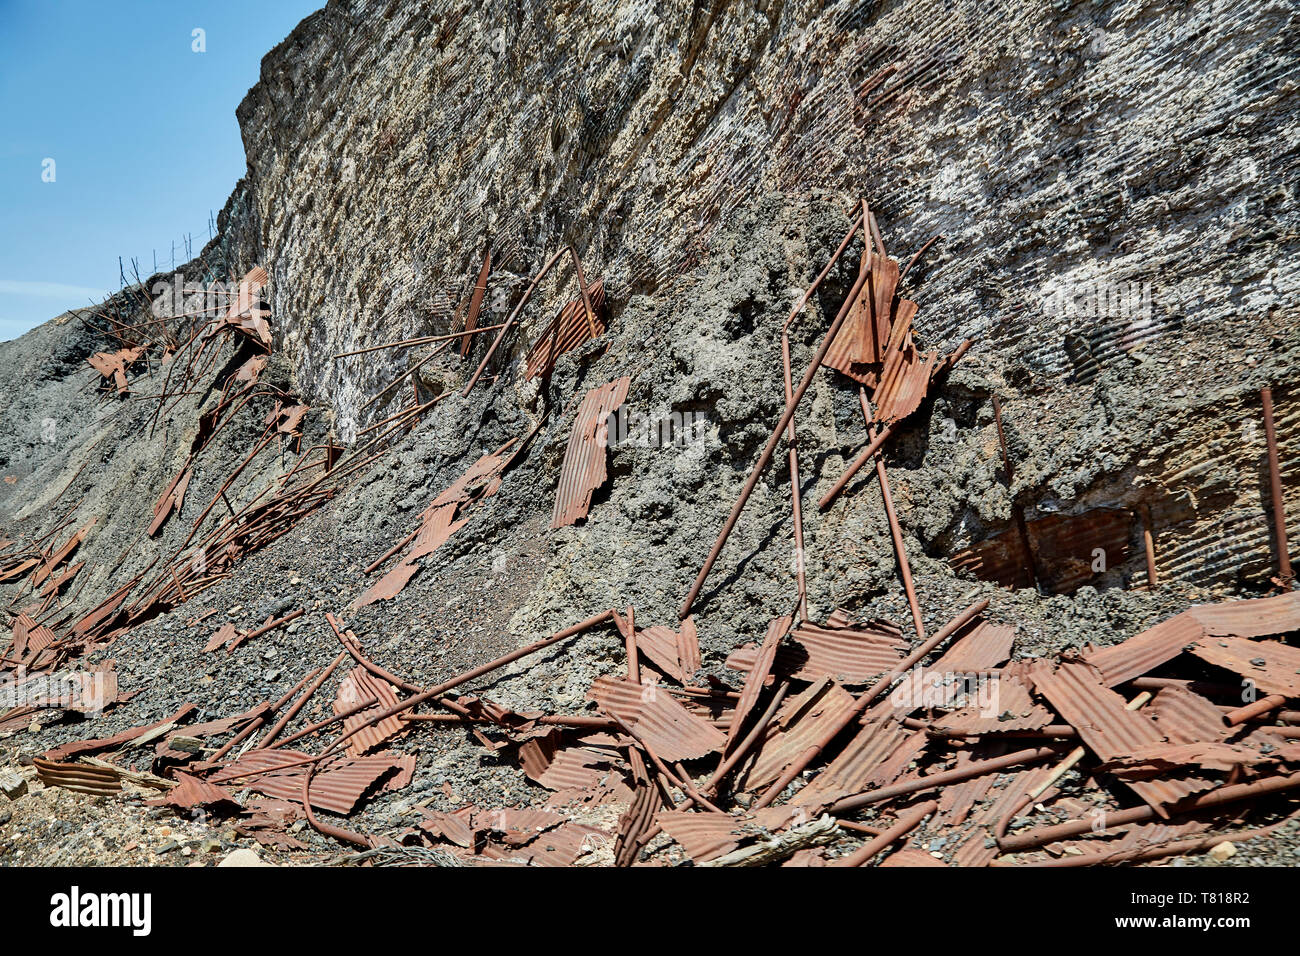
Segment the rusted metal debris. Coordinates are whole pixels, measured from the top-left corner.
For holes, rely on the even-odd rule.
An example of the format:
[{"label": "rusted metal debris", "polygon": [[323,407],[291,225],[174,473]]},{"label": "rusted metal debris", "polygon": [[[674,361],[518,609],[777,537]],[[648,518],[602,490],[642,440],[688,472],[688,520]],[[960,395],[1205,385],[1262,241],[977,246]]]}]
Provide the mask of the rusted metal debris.
[{"label": "rusted metal debris", "polygon": [[558,357],[603,334],[606,329],[603,319],[605,297],[603,280],[597,280],[588,287],[594,314],[594,325],[589,322],[581,297],[571,300],[563,306],[559,312],[537,335],[534,343],[525,360],[524,377],[528,381],[539,375],[547,376],[552,372]]},{"label": "rusted metal debris", "polygon": [[[477,327],[477,321],[486,290],[488,278],[491,272],[492,259],[490,246],[485,252],[484,258],[471,297],[463,329],[467,334],[475,331]],[[463,359],[468,353],[473,343],[473,337],[467,336],[460,343],[460,354]]]},{"label": "rusted metal debris", "polygon": [[607,481],[606,461],[608,446],[608,417],[626,400],[631,378],[625,376],[588,391],[579,406],[564,457],[550,527],[555,529],[569,525],[586,516],[590,508],[592,493]]},{"label": "rusted metal debris", "polygon": [[120,349],[112,353],[100,352],[92,355],[86,360],[95,370],[99,372],[105,381],[110,381],[116,386],[118,397],[125,397],[129,391],[126,370],[144,357],[148,347],[143,345],[132,348]]},{"label": "rusted metal debris", "polygon": [[726,742],[725,736],[707,722],[692,714],[665,689],[656,684],[641,684],[605,677],[596,680],[589,692],[602,711],[620,720],[632,735],[656,752],[663,760],[674,761],[699,758],[718,751]]},{"label": "rusted metal debris", "polygon": [[[572,245],[555,252],[547,261],[532,280],[517,304],[502,324],[500,330],[461,394],[467,397],[483,375],[493,356],[517,321],[518,316],[541,280],[566,253],[571,257],[581,295],[584,319],[588,326],[589,338],[594,338],[598,335],[596,311],[580,260]],[[551,352],[552,359],[560,354],[553,345]]]},{"label": "rusted metal debris", "polygon": [[[799,403],[822,365],[845,372],[871,388],[877,406],[875,418],[885,427],[819,503],[826,508],[857,470],[893,432],[893,426],[916,410],[926,395],[932,382],[952,367],[969,348],[969,340],[941,362],[936,353],[918,354],[911,333],[911,321],[916,311],[915,303],[895,297],[899,273],[897,262],[889,258],[872,216],[863,200],[861,212],[827,266],[793,308],[782,329],[783,365],[788,366],[788,328],[859,228],[870,235],[856,280],[796,389],[787,386],[784,412],[753,468],[679,610],[679,617],[686,618],[782,436],[795,446],[793,422]],[[801,612],[806,612],[800,504],[796,493],[793,497],[796,548],[796,564]],[[791,473],[798,476],[797,452],[791,451]]]},{"label": "rusted metal debris", "polygon": [[441,492],[421,515],[419,527],[366,570],[371,572],[407,544],[414,543],[403,559],[353,602],[352,608],[356,609],[379,600],[390,600],[400,592],[419,569],[418,560],[436,550],[468,521],[467,512],[496,493],[501,484],[502,474],[513,458],[505,453],[515,443],[514,438],[494,451],[481,457],[455,482]]},{"label": "rusted metal debris", "polygon": [[1100,508],[1077,515],[1052,515],[1030,521],[1015,519],[1016,527],[979,542],[953,556],[949,562],[955,570],[969,572],[978,578],[1013,588],[1040,587],[1049,593],[1069,594],[1096,579],[1099,572],[1093,569],[1096,551],[1103,551],[1109,566],[1121,566],[1130,556],[1133,531],[1133,514],[1126,509]]},{"label": "rusted metal debris", "polygon": [[[1297,650],[1262,635],[1300,630],[1300,605],[1293,595],[1197,608],[1173,620],[1189,639],[1156,655],[1146,634],[1116,646],[1108,675],[1105,658],[1014,661],[1014,630],[982,618],[984,602],[971,606],[910,651],[898,630],[882,622],[859,623],[837,610],[821,626],[774,620],[760,646],[747,649],[749,674],[741,691],[692,686],[700,654],[693,624],[635,628],[633,614],[603,613],[426,690],[367,659],[343,624],[329,618],[346,649],[301,692],[232,718],[188,724],[189,710],[114,738],[68,745],[43,755],[41,773],[54,784],[108,795],[130,782],[164,789],[156,804],[232,815],[240,831],[274,846],[296,846],[283,829],[302,813],[323,834],[365,847],[393,839],[342,828],[316,814],[354,815],[373,794],[409,784],[418,757],[382,748],[412,745],[414,728],[444,725],[403,719],[416,705],[437,703],[495,754],[551,794],[547,808],[424,810],[421,822],[396,836],[402,843],[441,847],[469,862],[498,865],[567,865],[598,858],[624,866],[654,861],[664,845],[674,845],[698,864],[973,865],[1050,860],[1063,840],[1089,863],[1123,862],[1160,845],[1185,853],[1225,823],[1239,827],[1237,805],[1300,785],[1300,742],[1271,724],[1278,706],[1231,725],[1222,707],[1173,677],[1128,702],[1107,684],[1136,681],[1132,660],[1166,668],[1193,659],[1245,678],[1266,692],[1299,699]],[[588,696],[605,716],[567,716],[508,709],[477,697],[450,698],[446,692],[523,656],[617,619],[620,629],[609,641],[644,658],[638,682],[612,674],[595,679]],[[349,654],[356,661],[334,690],[333,719],[307,725],[287,740],[303,741],[341,722],[338,738],[313,753],[273,742]],[[296,695],[296,700],[257,745],[230,763],[195,741],[254,730]],[[90,763],[93,752],[155,744],[150,775],[120,763]],[[1009,831],[1010,820],[1034,810],[1030,804],[1085,818],[1080,823]],[[583,808],[608,803],[626,805],[614,832],[578,821]],[[1104,806],[1106,827],[1144,827],[1140,835],[1096,846],[1091,813]],[[1051,724],[1070,732],[1062,741],[1015,742],[1006,735]],[[1078,766],[1089,793],[1083,800],[1060,789],[1063,770]],[[916,833],[946,850],[926,863],[910,843]],[[853,815],[867,807],[882,808],[884,825],[856,823]],[[263,794],[267,803],[238,802],[246,790]],[[992,682],[992,700],[970,678]],[[1128,790],[1143,806],[1125,809]],[[1082,745],[1062,763],[1073,739]]]},{"label": "rusted metal debris", "polygon": [[1101,671],[1105,685],[1113,687],[1142,675],[1177,657],[1185,647],[1208,637],[1237,637],[1255,638],[1283,634],[1296,629],[1300,620],[1300,594],[1285,594],[1268,598],[1224,602],[1220,604],[1195,607],[1163,622],[1121,643],[1089,652],[1084,657]]},{"label": "rusted metal debris", "polygon": [[682,684],[688,684],[701,664],[700,651],[696,629],[692,617],[681,621],[679,629],[675,631],[669,627],[657,626],[637,630],[635,640],[637,649],[647,657],[651,663],[667,676]]},{"label": "rusted metal debris", "polygon": [[[887,672],[903,658],[906,646],[898,630],[883,622],[863,626],[836,628],[805,624],[793,629],[777,649],[768,670],[779,675],[809,681],[829,676],[847,685],[864,684]],[[726,659],[727,666],[744,671],[752,670],[762,649],[748,644],[736,650]]]}]

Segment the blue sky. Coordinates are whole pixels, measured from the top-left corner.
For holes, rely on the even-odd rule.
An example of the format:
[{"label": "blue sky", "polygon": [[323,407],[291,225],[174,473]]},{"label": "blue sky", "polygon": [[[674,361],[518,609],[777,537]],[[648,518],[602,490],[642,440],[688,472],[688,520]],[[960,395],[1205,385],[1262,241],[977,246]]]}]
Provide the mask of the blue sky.
[{"label": "blue sky", "polygon": [[[0,0],[0,309],[0,340],[7,340],[74,306],[83,306],[120,287],[118,257],[138,259],[142,278],[152,273],[155,252],[159,269],[170,266],[174,240],[178,264],[184,260],[184,235],[191,234],[194,254],[209,240],[209,214],[214,220],[246,165],[234,109],[259,77],[261,58],[309,14],[323,6],[323,0],[154,0]],[[194,29],[202,29],[206,52],[194,52]]]}]

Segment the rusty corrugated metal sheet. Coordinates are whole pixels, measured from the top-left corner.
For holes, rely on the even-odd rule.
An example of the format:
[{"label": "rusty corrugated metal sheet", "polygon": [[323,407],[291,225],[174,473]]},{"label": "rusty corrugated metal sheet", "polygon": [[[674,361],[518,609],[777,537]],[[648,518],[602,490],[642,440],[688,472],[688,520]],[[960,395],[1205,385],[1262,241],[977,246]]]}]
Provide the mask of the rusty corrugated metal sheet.
[{"label": "rusty corrugated metal sheet", "polygon": [[1032,699],[1029,689],[1018,677],[1005,672],[996,679],[996,713],[985,713],[977,702],[932,721],[936,729],[974,735],[1037,729],[1051,724],[1052,715],[1046,708]]},{"label": "rusty corrugated metal sheet", "polygon": [[26,611],[19,613],[14,622],[12,629],[13,650],[14,656],[20,658],[38,653],[51,645],[57,639],[54,631],[46,625],[37,625]]},{"label": "rusty corrugated metal sheet", "polygon": [[[358,665],[351,670],[341,681],[332,707],[336,715],[346,712],[371,697],[377,698],[376,705],[354,714],[343,721],[345,731],[350,732],[366,723],[371,716],[396,704],[397,698],[393,686]],[[398,716],[394,715],[372,726],[367,726],[349,739],[345,745],[348,752],[354,756],[360,756],[377,748],[403,731],[406,726]]]},{"label": "rusty corrugated metal sheet", "polygon": [[791,802],[802,805],[828,804],[841,797],[892,783],[912,759],[923,750],[929,740],[923,730],[905,730],[895,717],[892,706],[873,708],[869,720],[837,756],[802,789],[794,795]]},{"label": "rusty corrugated metal sheet", "polygon": [[1206,637],[1195,642],[1189,649],[1191,653],[1205,661],[1233,672],[1250,681],[1267,693],[1300,698],[1300,648],[1295,648],[1278,641],[1258,641],[1235,637]]},{"label": "rusty corrugated metal sheet", "polygon": [[601,677],[594,682],[589,693],[603,711],[617,718],[638,738],[644,740],[663,759],[669,761],[698,758],[721,749],[726,740],[725,736],[705,721],[693,715],[666,691],[651,684],[639,684],[610,677]]},{"label": "rusty corrugated metal sheet", "polygon": [[[311,779],[309,797],[312,806],[344,815],[351,813],[365,796],[378,782],[389,774],[402,769],[402,764],[395,753],[369,756],[342,758],[327,762]],[[292,802],[301,802],[303,776],[306,771],[303,765],[277,769],[304,759],[305,754],[288,750],[253,750],[211,778],[212,783],[230,783],[241,789],[246,787],[276,798]]]},{"label": "rusty corrugated metal sheet", "polygon": [[[1099,572],[1092,571],[1095,549],[1105,552],[1107,567],[1117,567],[1128,559],[1133,531],[1133,516],[1124,509],[1095,509],[1080,515],[1053,515],[1027,522],[1026,527],[1041,575],[1040,585],[1053,593],[1071,593],[1094,579]],[[968,572],[980,579],[995,582],[1004,587],[1023,588],[1034,586],[1028,570],[1030,564],[1018,531],[1013,527],[974,544],[950,558],[950,564],[955,570]]]},{"label": "rusty corrugated metal sheet", "polygon": [[131,728],[110,737],[70,742],[46,751],[43,756],[49,761],[61,761],[71,757],[115,748],[167,726],[177,723],[194,710],[194,705],[186,703],[171,716],[152,724]]},{"label": "rusty corrugated metal sheet", "polygon": [[[555,791],[595,789],[603,784],[612,772],[610,767],[611,759],[608,755],[583,747],[566,747],[554,751],[546,764],[531,771],[525,763],[525,772],[533,779],[546,788]],[[529,741],[521,750],[521,759],[525,749],[536,745],[537,741]]]},{"label": "rusty corrugated metal sheet", "polygon": [[268,349],[273,344],[269,326],[266,320],[264,310],[253,308],[260,301],[260,293],[269,281],[269,275],[263,267],[257,265],[241,279],[235,298],[226,314],[217,327],[231,327],[251,337]]},{"label": "rusty corrugated metal sheet", "polygon": [[172,480],[154,505],[153,511],[154,517],[147,531],[148,537],[154,537],[173,511],[179,511],[182,506],[187,487],[192,473],[191,458],[182,468]]},{"label": "rusty corrugated metal sheet", "polygon": [[[962,825],[976,804],[983,800],[997,778],[999,771],[993,771],[943,788],[938,797],[939,811],[931,822],[929,828],[936,831]],[[976,758],[971,750],[958,751],[954,769],[959,769],[974,762]]]},{"label": "rusty corrugated metal sheet", "polygon": [[677,632],[666,626],[654,626],[638,630],[636,634],[636,647],[657,667],[679,683],[686,684],[699,668],[701,662],[696,628],[692,617],[686,617]]},{"label": "rusty corrugated metal sheet", "polygon": [[103,796],[112,795],[122,791],[121,776],[111,769],[78,763],[67,763],[36,757],[33,762],[42,783],[48,787],[60,787],[77,792]]},{"label": "rusty corrugated metal sheet", "polygon": [[870,280],[865,283],[821,364],[840,372],[871,388],[875,387],[890,336],[892,304],[900,270],[896,260],[868,253],[866,266],[871,272]]},{"label": "rusty corrugated metal sheet", "polygon": [[[552,369],[558,357],[592,339],[583,302],[580,297],[567,303],[539,333],[526,358],[524,378],[529,380]],[[605,297],[603,280],[598,280],[588,286],[593,308],[597,338],[607,330],[603,318],[603,309]],[[552,345],[557,323],[559,327],[558,340]]]},{"label": "rusty corrugated metal sheet", "polygon": [[[831,676],[847,684],[862,684],[892,669],[904,655],[907,646],[896,630],[870,627],[850,628],[829,628],[806,624],[793,630],[788,640],[777,647],[772,668],[774,672],[809,681]],[[753,668],[760,649],[752,644],[731,652],[725,665],[738,670],[748,671]]]},{"label": "rusty corrugated metal sheet", "polygon": [[1209,700],[1183,686],[1176,685],[1162,688],[1145,709],[1149,714],[1162,734],[1172,743],[1186,743],[1224,739],[1237,731],[1225,725],[1222,712]]},{"label": "rusty corrugated metal sheet", "polygon": [[494,495],[501,485],[501,473],[511,459],[505,453],[516,441],[511,439],[493,452],[481,456],[454,482],[441,492],[420,515],[421,524],[411,547],[401,560],[352,602],[352,608],[356,609],[381,600],[391,600],[402,590],[419,569],[418,559],[435,551],[468,521],[468,516],[455,521],[466,509]]},{"label": "rusty corrugated metal sheet", "polygon": [[971,816],[972,825],[958,836],[959,842],[951,857],[951,863],[956,866],[969,867],[985,867],[1000,853],[992,833],[1000,821],[1024,795],[1048,779],[1053,772],[1053,767],[1030,767],[999,774],[1006,780],[994,793],[993,797]]},{"label": "rusty corrugated metal sheet", "polygon": [[237,633],[236,628],[233,622],[226,622],[214,632],[209,639],[203,650],[206,653],[213,652],[235,638]]},{"label": "rusty corrugated metal sheet", "polygon": [[147,801],[150,805],[166,805],[184,809],[225,804],[239,805],[233,795],[228,791],[182,771],[176,771],[174,775],[178,784],[157,800]]},{"label": "rusty corrugated metal sheet", "polygon": [[58,575],[49,579],[40,592],[40,596],[44,598],[59,591],[65,585],[75,577],[85,565],[86,561],[81,561],[69,566]]},{"label": "rusty corrugated metal sheet", "polygon": [[798,812],[784,807],[767,807],[750,814],[737,816],[721,813],[666,810],[658,813],[657,822],[683,849],[692,860],[698,863],[717,858],[765,834],[783,829],[791,823],[805,819]]},{"label": "rusty corrugated metal sheet", "polygon": [[951,646],[928,670],[941,673],[963,674],[991,670],[1010,658],[1016,628],[982,621],[977,626]]},{"label": "rusty corrugated metal sheet", "polygon": [[920,352],[912,341],[911,322],[917,310],[916,303],[903,299],[899,303],[879,382],[873,394],[876,410],[875,418],[881,425],[888,425],[912,414],[924,399],[939,358],[937,351]]},{"label": "rusty corrugated metal sheet", "polygon": [[[1164,743],[1164,736],[1150,717],[1127,708],[1123,698],[1103,684],[1101,673],[1085,661],[1066,661],[1053,666],[1046,662],[1037,663],[1031,670],[1035,690],[1048,700],[1057,713],[1077,731],[1082,742],[1104,762],[1132,753],[1147,745]],[[1215,785],[1212,781],[1196,778],[1126,781],[1131,789],[1163,816],[1165,806]]]},{"label": "rusty corrugated metal sheet", "polygon": [[1183,648],[1207,636],[1261,637],[1287,633],[1300,628],[1300,591],[1267,598],[1225,602],[1218,604],[1193,608],[1163,622],[1119,644],[1090,652],[1084,658],[1101,670],[1106,686],[1113,686],[1142,675],[1177,656]]},{"label": "rusty corrugated metal sheet", "polygon": [[39,587],[49,574],[65,560],[83,543],[90,531],[97,522],[98,518],[91,518],[88,522],[74,533],[67,542],[46,560],[34,573],[32,579],[33,587]]},{"label": "rusty corrugated metal sheet", "polygon": [[1229,601],[1195,607],[1187,612],[1202,624],[1206,636],[1231,636],[1249,638],[1278,635],[1300,630],[1300,590],[1269,597],[1249,600]]},{"label": "rusty corrugated metal sheet", "polygon": [[912,847],[904,847],[891,854],[879,863],[879,867],[908,868],[947,867],[946,863],[932,856],[928,852]]},{"label": "rusty corrugated metal sheet", "polygon": [[1183,648],[1204,635],[1203,626],[1188,612],[1183,612],[1119,644],[1089,652],[1083,658],[1099,670],[1106,685],[1112,687],[1147,673],[1182,653]]},{"label": "rusty corrugated metal sheet", "polygon": [[1236,767],[1278,762],[1279,756],[1275,748],[1269,753],[1265,753],[1257,746],[1212,740],[1179,743],[1165,742],[1149,744],[1099,765],[1098,770],[1112,773],[1125,780],[1135,775],[1139,778],[1153,774],[1177,773],[1188,768],[1228,772]]},{"label": "rusty corrugated metal sheet", "polygon": [[848,717],[854,706],[854,697],[832,680],[825,678],[812,684],[798,695],[783,702],[754,751],[742,761],[736,776],[737,787],[751,791],[775,781],[786,767],[818,741],[828,727]]},{"label": "rusty corrugated metal sheet", "polygon": [[554,529],[570,525],[587,515],[593,491],[607,480],[606,461],[608,438],[608,416],[626,400],[631,378],[624,376],[609,383],[589,390],[580,404],[564,456],[550,528]]},{"label": "rusty corrugated metal sheet", "polygon": [[787,615],[771,620],[764,639],[753,659],[734,710],[726,741],[725,752],[729,753],[734,743],[739,739],[742,728],[750,712],[757,701],[766,683],[780,643],[792,625],[792,618]]}]

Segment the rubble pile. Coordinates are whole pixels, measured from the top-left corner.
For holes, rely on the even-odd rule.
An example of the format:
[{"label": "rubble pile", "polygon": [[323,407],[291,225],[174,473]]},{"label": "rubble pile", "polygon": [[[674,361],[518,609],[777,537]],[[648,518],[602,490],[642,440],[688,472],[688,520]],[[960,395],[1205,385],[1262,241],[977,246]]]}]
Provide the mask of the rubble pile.
[{"label": "rubble pile", "polygon": [[[43,784],[111,796],[126,782],[156,790],[155,805],[229,818],[238,833],[279,849],[300,849],[297,822],[359,850],[357,861],[508,865],[909,866],[1095,865],[1145,861],[1265,834],[1292,813],[1282,794],[1300,785],[1300,659],[1285,637],[1300,629],[1300,604],[1282,545],[1276,595],[1191,608],[1121,643],[1050,658],[1016,657],[1015,628],[991,616],[987,599],[953,609],[946,625],[927,634],[881,451],[974,344],[968,339],[947,356],[921,347],[912,324],[922,305],[904,296],[908,274],[935,239],[899,266],[864,200],[832,259],[796,302],[780,334],[785,405],[672,622],[639,623],[634,607],[612,607],[435,685],[424,687],[376,661],[337,609],[323,612],[340,649],[328,666],[307,671],[281,699],[207,721],[189,704],[159,722],[50,749],[35,761]],[[450,391],[429,397],[413,386],[410,403],[348,452],[332,443],[300,450],[305,405],[257,389],[273,337],[257,297],[268,276],[260,269],[247,274],[234,303],[184,338],[161,342],[168,373],[158,408],[208,373],[224,337],[252,351],[220,385],[220,401],[204,414],[186,462],[143,521],[151,537],[182,511],[195,457],[257,396],[274,402],[251,451],[203,510],[179,551],[84,614],[59,595],[78,574],[72,559],[94,522],[60,538],[72,515],[43,541],[5,544],[0,581],[24,581],[2,668],[43,679],[159,612],[182,604],[337,494]],[[910,622],[865,618],[842,609],[819,621],[808,616],[797,422],[801,401],[820,373],[853,381],[869,439],[818,505],[832,508],[869,463],[878,481]],[[761,476],[785,443],[795,560],[787,614],[754,622],[754,636],[726,657],[726,676],[702,670],[697,624],[710,613],[702,589]],[[419,739],[451,729],[467,732],[546,796],[530,806],[462,805],[451,811],[422,806],[415,825],[376,834],[351,823],[377,794],[410,788],[419,767]],[[477,324],[493,265],[490,252],[457,311],[455,332],[360,349],[432,346],[470,358],[477,333],[497,331],[461,394],[480,384],[542,276],[568,255],[579,291],[533,338],[521,376],[549,378],[560,355],[606,334],[605,291],[567,246],[549,258],[502,324]],[[366,568],[348,612],[395,598],[528,454],[540,424],[477,460],[427,505],[409,531]],[[618,666],[588,683],[585,707],[571,714],[506,706],[472,685],[542,650],[565,655],[573,638],[601,634]],[[612,480],[606,466],[609,421],[627,398],[631,376],[588,389],[575,403],[556,484],[550,531],[600,517],[592,494]],[[791,364],[790,329],[857,234],[864,239],[855,281],[798,382]],[[238,512],[223,501],[226,489],[253,458],[277,443],[299,455],[286,475]],[[155,346],[125,333],[121,349],[92,359],[106,392],[129,393],[128,370]],[[204,650],[228,654],[307,613],[301,608],[242,632],[229,622],[211,631]],[[125,700],[108,665],[93,674],[101,703]],[[21,726],[41,704],[30,702],[0,715],[0,728]],[[211,511],[224,505],[228,517],[198,537]],[[324,702],[333,714],[311,722],[307,708]],[[428,356],[379,393],[410,378]]]}]

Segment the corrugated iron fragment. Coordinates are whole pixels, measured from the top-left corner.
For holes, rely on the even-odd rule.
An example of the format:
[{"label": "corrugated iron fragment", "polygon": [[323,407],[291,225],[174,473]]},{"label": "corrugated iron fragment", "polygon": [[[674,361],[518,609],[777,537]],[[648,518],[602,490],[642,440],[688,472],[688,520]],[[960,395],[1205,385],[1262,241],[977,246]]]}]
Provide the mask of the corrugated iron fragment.
[{"label": "corrugated iron fragment", "polygon": [[812,684],[800,694],[783,702],[754,751],[742,761],[736,777],[736,787],[746,790],[755,790],[773,783],[789,765],[819,740],[827,728],[848,717],[854,706],[854,697],[828,677]]},{"label": "corrugated iron fragment", "polygon": [[[526,358],[524,374],[525,380],[551,373],[558,357],[585,343],[593,338],[588,322],[584,303],[580,297],[566,303],[560,311],[538,334]],[[605,296],[603,279],[589,285],[589,293],[595,314],[596,338],[605,333],[606,328],[603,317]]]},{"label": "corrugated iron fragment", "polygon": [[[332,708],[337,716],[351,710],[364,701],[373,698],[377,701],[375,705],[355,713],[343,720],[344,730],[350,732],[366,724],[370,717],[396,704],[397,698],[394,687],[358,665],[351,670],[340,683]],[[394,714],[372,726],[366,726],[348,739],[346,749],[349,754],[360,756],[376,749],[404,731],[406,725]]]},{"label": "corrugated iron fragment", "polygon": [[106,796],[120,793],[122,789],[121,775],[112,769],[73,762],[65,762],[36,757],[33,762],[40,780],[46,787],[60,787],[77,792],[93,795]]},{"label": "corrugated iron fragment", "polygon": [[725,736],[707,722],[693,715],[665,690],[652,684],[638,684],[609,677],[601,677],[595,681],[589,693],[603,711],[617,718],[638,738],[654,749],[660,758],[669,762],[701,757],[719,750],[726,742]]},{"label": "corrugated iron fragment", "polygon": [[691,616],[681,621],[680,630],[675,631],[666,626],[654,626],[638,630],[636,634],[636,643],[638,650],[666,675],[681,684],[687,684],[701,665],[697,631]]},{"label": "corrugated iron fragment", "polygon": [[1265,598],[1224,602],[1214,605],[1195,607],[1163,622],[1119,644],[1092,651],[1085,658],[1100,670],[1107,686],[1114,686],[1142,675],[1179,655],[1184,648],[1208,636],[1262,637],[1283,634],[1300,629],[1300,591]]},{"label": "corrugated iron fragment", "polygon": [[149,537],[155,537],[172,512],[180,512],[192,471],[191,463],[188,459],[187,462],[172,480],[154,505],[153,512],[154,516],[147,532]]},{"label": "corrugated iron fragment", "polygon": [[[351,813],[366,795],[388,776],[403,769],[403,762],[397,754],[379,754],[372,756],[337,758],[324,762],[310,780],[309,799],[313,807],[344,815]],[[214,783],[229,783],[241,788],[246,787],[282,800],[300,803],[302,798],[302,782],[306,769],[302,753],[284,749],[251,751],[209,779]]]},{"label": "corrugated iron fragment", "polygon": [[[873,623],[855,628],[832,628],[806,624],[794,629],[787,640],[776,649],[772,669],[774,673],[809,681],[830,677],[847,684],[865,683],[892,669],[904,655],[907,646],[897,630],[887,625]],[[760,649],[756,645],[747,645],[732,652],[726,660],[727,667],[748,671],[754,667]]]},{"label": "corrugated iron fragment", "polygon": [[836,757],[802,789],[795,794],[791,801],[804,805],[825,805],[847,795],[890,784],[902,773],[908,763],[924,749],[928,741],[925,731],[904,729],[898,721],[891,707],[877,707],[870,712],[868,721]]},{"label": "corrugated iron fragment", "polygon": [[579,406],[564,457],[550,527],[556,529],[572,524],[586,516],[590,508],[592,493],[607,481],[606,459],[608,444],[608,417],[625,401],[630,385],[630,377],[624,376],[609,383],[589,390]]},{"label": "corrugated iron fragment", "polygon": [[193,775],[177,770],[174,775],[177,785],[169,790],[164,796],[145,803],[155,806],[170,806],[181,809],[193,809],[199,807],[237,809],[240,805],[232,793],[225,789],[207,782]]},{"label": "corrugated iron fragment", "polygon": [[1017,526],[978,542],[949,559],[953,568],[1009,588],[1026,588],[1036,586],[1029,569],[1036,566],[1040,573],[1039,585],[1053,593],[1069,594],[1093,580],[1099,572],[1093,570],[1094,553],[1098,548],[1105,552],[1109,566],[1116,567],[1128,559],[1134,517],[1127,509],[1097,509],[1078,515],[1051,515],[1024,523],[1032,556],[1026,554],[1024,541]]},{"label": "corrugated iron fragment", "polygon": [[934,720],[933,725],[936,729],[973,735],[980,735],[1039,729],[1051,723],[1052,717],[1050,711],[1032,698],[1028,687],[1018,676],[1004,671],[993,682],[992,707],[986,706],[986,702],[975,702]]},{"label": "corrugated iron fragment", "polygon": [[745,723],[766,684],[780,644],[792,626],[792,618],[788,615],[770,621],[764,640],[753,657],[743,686],[732,715],[731,725],[728,730],[725,752],[730,754],[734,745],[739,739]]},{"label": "corrugated iron fragment", "polygon": [[[1127,708],[1123,698],[1105,686],[1097,668],[1084,661],[1065,661],[1054,666],[1045,661],[1030,669],[1036,692],[1045,697],[1061,717],[1076,729],[1083,743],[1105,763],[1139,751],[1146,746],[1165,743],[1163,735],[1151,717]],[[1192,794],[1215,786],[1212,781],[1198,778],[1186,778],[1181,780],[1127,780],[1128,785],[1160,815],[1167,816],[1165,805],[1175,803]]]},{"label": "corrugated iron fragment", "polygon": [[720,813],[703,813],[684,810],[666,810],[657,814],[657,822],[683,849],[691,859],[698,863],[718,858],[767,834],[783,830],[794,824],[805,822],[809,817],[801,810],[782,807],[770,807],[737,816]]},{"label": "corrugated iron fragment", "polygon": [[1300,697],[1300,648],[1292,647],[1279,641],[1259,641],[1227,636],[1202,638],[1189,647],[1190,652],[1201,659],[1235,673],[1267,693],[1290,697]]},{"label": "corrugated iron fragment", "polygon": [[403,559],[359,596],[351,605],[354,610],[380,600],[390,600],[397,596],[420,568],[418,559],[434,552],[468,521],[465,512],[495,494],[501,483],[501,473],[509,463],[508,449],[516,443],[514,438],[495,450],[481,457],[454,482],[440,493],[421,515],[419,527],[413,538],[413,543]]}]

